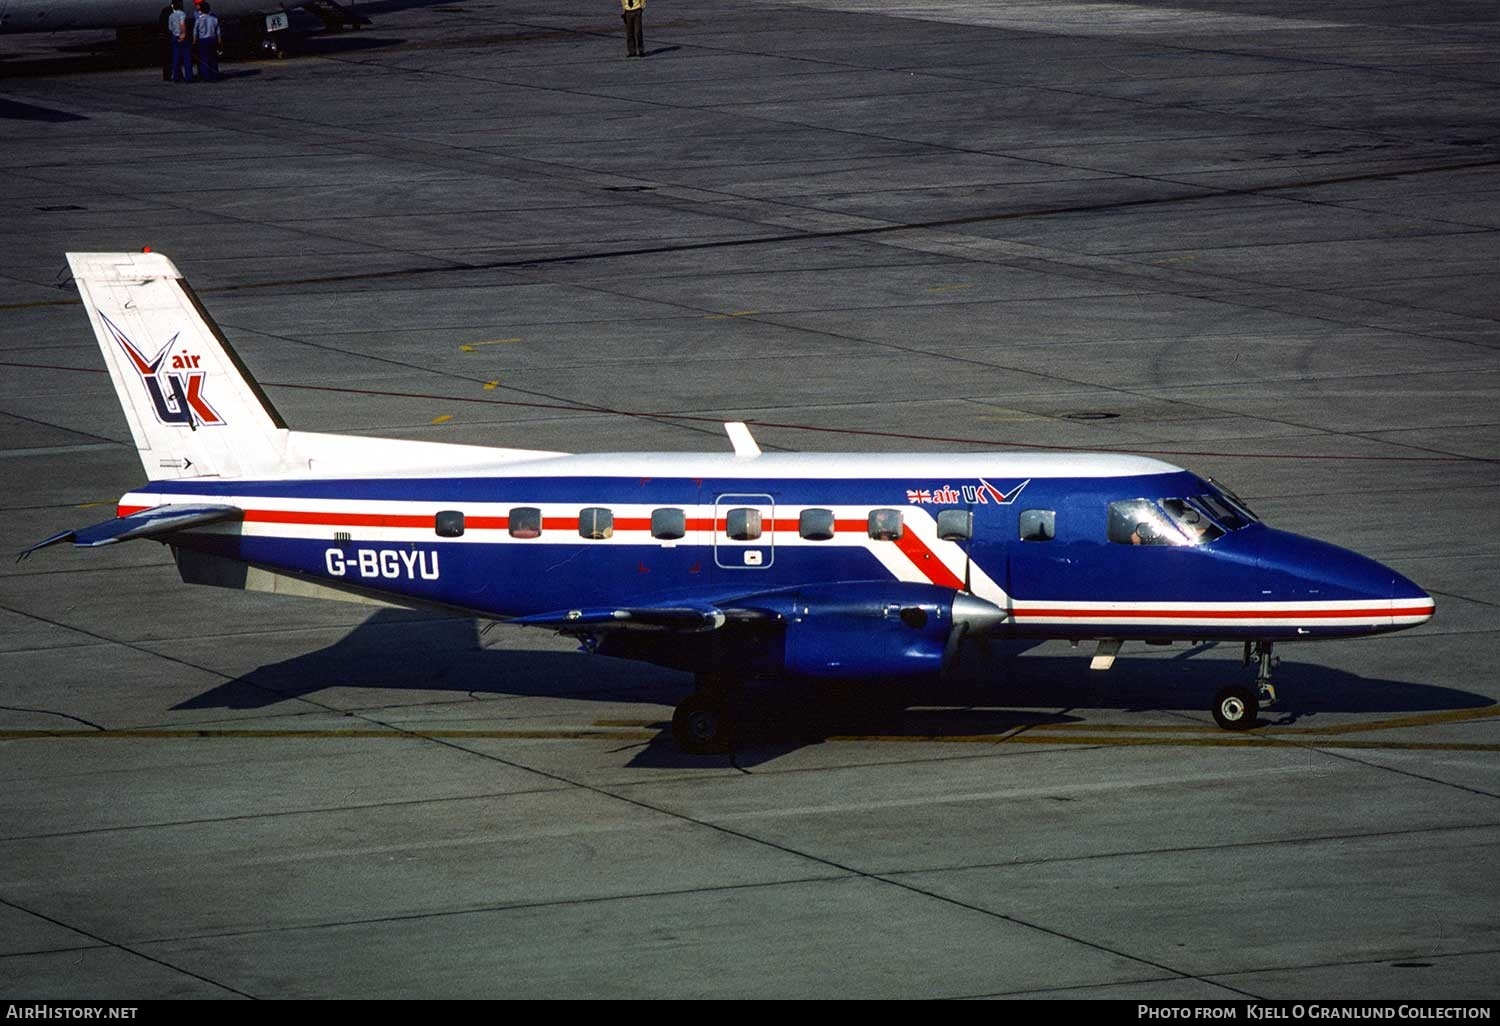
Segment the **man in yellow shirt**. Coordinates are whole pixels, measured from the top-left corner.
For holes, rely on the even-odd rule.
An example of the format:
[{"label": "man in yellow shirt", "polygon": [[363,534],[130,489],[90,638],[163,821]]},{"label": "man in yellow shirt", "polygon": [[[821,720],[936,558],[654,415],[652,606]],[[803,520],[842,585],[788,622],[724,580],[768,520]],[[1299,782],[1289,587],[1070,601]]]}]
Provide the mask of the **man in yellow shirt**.
[{"label": "man in yellow shirt", "polygon": [[645,0],[621,0],[622,8],[622,17],[624,22],[628,57],[644,57],[643,30],[642,22]]}]

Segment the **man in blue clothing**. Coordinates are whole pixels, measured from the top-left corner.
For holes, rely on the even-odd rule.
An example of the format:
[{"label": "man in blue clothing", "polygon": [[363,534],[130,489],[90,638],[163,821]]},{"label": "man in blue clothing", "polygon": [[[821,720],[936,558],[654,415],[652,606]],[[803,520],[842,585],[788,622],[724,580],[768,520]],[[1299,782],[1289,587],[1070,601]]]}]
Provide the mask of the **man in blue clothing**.
[{"label": "man in blue clothing", "polygon": [[219,20],[211,11],[211,6],[208,0],[202,0],[197,17],[193,24],[193,33],[197,49],[200,78],[213,83],[219,79],[218,56],[221,51],[221,34]]},{"label": "man in blue clothing", "polygon": [[167,31],[172,47],[172,81],[177,82],[193,82],[191,62],[191,30],[187,16],[183,10],[182,0],[171,0],[172,11],[167,20]]}]

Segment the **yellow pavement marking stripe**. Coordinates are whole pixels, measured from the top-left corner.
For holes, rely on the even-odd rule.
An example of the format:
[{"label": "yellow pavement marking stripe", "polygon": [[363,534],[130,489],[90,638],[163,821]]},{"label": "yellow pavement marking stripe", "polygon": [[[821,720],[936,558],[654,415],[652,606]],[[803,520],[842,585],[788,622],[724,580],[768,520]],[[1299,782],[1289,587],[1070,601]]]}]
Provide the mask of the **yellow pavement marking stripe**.
[{"label": "yellow pavement marking stripe", "polygon": [[[1075,723],[1021,724],[999,733],[967,734],[844,734],[827,736],[826,741],[903,743],[1088,745],[1095,746],[1282,747],[1297,745],[1324,748],[1406,751],[1500,752],[1500,743],[1425,741],[1365,741],[1340,739],[1344,733],[1449,724],[1500,717],[1500,706],[1394,718],[1372,722],[1297,728],[1268,728],[1252,732],[1226,732],[1211,724],[1141,725]],[[107,730],[0,730],[0,740],[63,739],[165,740],[217,738],[230,739],[438,739],[463,740],[584,739],[655,740],[668,723],[657,719],[597,719],[587,728],[401,730],[390,728],[303,729],[277,728],[154,728]]]},{"label": "yellow pavement marking stripe", "polygon": [[496,339],[463,344],[459,346],[460,351],[465,352],[474,352],[478,347],[496,345],[516,343],[523,341],[521,337],[515,337],[511,338]]},{"label": "yellow pavement marking stripe", "polygon": [[1092,735],[1082,734],[1065,736],[1028,733],[977,735],[836,735],[825,737],[825,741],[897,742],[902,743],[926,742],[931,743],[1072,745],[1103,747],[1157,746],[1194,747],[1303,747],[1348,749],[1500,752],[1500,744],[1429,742],[1397,742],[1325,740],[1309,738],[1292,741],[1269,736],[1223,732],[1216,737],[1124,737],[1117,735]]},{"label": "yellow pavement marking stripe", "polygon": [[965,290],[971,289],[975,286],[967,283],[954,283],[928,287],[926,291],[933,292],[941,292]]},{"label": "yellow pavement marking stripe", "polygon": [[446,414],[442,414],[432,419],[431,424],[436,425],[442,424],[452,420],[454,416]]},{"label": "yellow pavement marking stripe", "polygon": [[487,381],[482,386],[484,390],[494,390],[499,387],[500,383],[499,379]]},{"label": "yellow pavement marking stripe", "polygon": [[1373,721],[1366,723],[1362,722],[1316,727],[1297,727],[1275,728],[1275,734],[1320,734],[1327,735],[1374,731],[1406,727],[1429,726],[1500,717],[1500,705],[1472,709],[1456,710]]},{"label": "yellow pavement marking stripe", "polygon": [[757,314],[760,311],[754,310],[741,310],[722,314],[706,315],[704,319],[723,319],[749,316]]},{"label": "yellow pavement marking stripe", "polygon": [[[533,740],[595,739],[655,741],[666,724],[652,724],[653,729],[609,729],[610,720],[589,728],[478,730],[405,730],[374,728],[334,729],[205,728],[99,730],[0,730],[0,740],[188,740],[211,739],[349,740],[439,739],[446,740]],[[1165,746],[1188,747],[1295,747],[1398,751],[1500,752],[1500,743],[1364,741],[1314,738],[1284,739],[1271,735],[1221,732],[1213,736],[1122,736],[1117,734],[1055,733],[1026,732],[970,735],[908,734],[858,734],[826,736],[828,742],[1067,745],[1105,747]],[[618,721],[628,728],[630,721]]]},{"label": "yellow pavement marking stripe", "polygon": [[114,730],[0,730],[0,740],[51,739],[155,740],[196,739],[442,739],[463,740],[581,738],[592,737],[650,740],[659,735],[655,732],[576,728],[517,730],[440,730],[371,728],[325,729],[215,728],[145,728]]}]

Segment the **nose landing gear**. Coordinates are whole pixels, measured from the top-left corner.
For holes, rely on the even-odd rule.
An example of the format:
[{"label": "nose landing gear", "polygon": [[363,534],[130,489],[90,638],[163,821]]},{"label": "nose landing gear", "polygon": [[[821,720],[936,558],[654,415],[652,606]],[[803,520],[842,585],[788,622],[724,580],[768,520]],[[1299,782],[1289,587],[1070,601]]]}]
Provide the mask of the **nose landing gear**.
[{"label": "nose landing gear", "polygon": [[1216,694],[1211,711],[1217,724],[1225,730],[1246,730],[1256,725],[1259,710],[1270,706],[1276,702],[1275,688],[1270,682],[1271,672],[1277,662],[1273,657],[1273,643],[1269,641],[1252,641],[1245,644],[1245,666],[1249,665],[1252,658],[1257,661],[1257,675],[1254,687],[1235,685],[1225,687]]}]

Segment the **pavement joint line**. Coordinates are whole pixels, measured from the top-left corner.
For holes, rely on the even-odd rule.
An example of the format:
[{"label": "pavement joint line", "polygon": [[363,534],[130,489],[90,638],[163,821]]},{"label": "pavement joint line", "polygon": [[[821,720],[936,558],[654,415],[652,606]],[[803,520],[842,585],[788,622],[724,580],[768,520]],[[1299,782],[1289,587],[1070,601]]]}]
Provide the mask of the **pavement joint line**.
[{"label": "pavement joint line", "polygon": [[659,815],[779,852],[839,871],[924,896],[932,900],[1042,933],[1186,977],[1195,978],[1190,974],[1161,963],[1011,916],[989,910],[943,895],[928,892],[909,884],[865,872],[836,860],[717,823],[660,806],[604,786],[573,779],[561,773],[526,765],[518,760],[468,748],[450,739],[426,737],[431,741],[481,758],[567,784],[579,789]]},{"label": "pavement joint line", "polygon": [[426,910],[355,919],[293,924],[275,927],[152,938],[138,944],[162,944],[342,929],[353,927],[478,915],[501,915],[538,909],[580,907],[622,902],[694,895],[769,889],[778,887],[833,882],[861,878],[857,873],[840,872],[825,875],[796,877],[766,881],[716,885],[528,902],[515,902],[462,908]]},{"label": "pavement joint line", "polygon": [[[1339,960],[1307,963],[1298,963],[1281,966],[1264,966],[1218,974],[1220,976],[1236,976],[1269,973],[1292,972],[1309,969],[1388,964],[1392,962],[1416,959],[1424,961],[1500,954],[1500,948],[1480,948],[1468,950],[1433,952],[1429,949],[1414,950],[1407,953],[1380,958]],[[1467,1003],[1477,1005],[1485,1003],[1484,1001],[1452,1002],[1458,1004]]]},{"label": "pavement joint line", "polygon": [[1306,745],[1333,758],[1380,772],[1390,773],[1491,799],[1500,799],[1500,794],[1477,787],[1445,780],[1396,766],[1369,762],[1348,753],[1329,749],[1363,747],[1372,749],[1375,745],[1357,745],[1353,742],[1333,745]]},{"label": "pavement joint line", "polygon": [[100,944],[162,967],[181,975],[193,978],[217,988],[246,998],[255,999],[253,995],[230,985],[173,964],[161,958],[149,954],[134,946],[107,938],[82,927],[76,926],[26,906],[0,895],[0,904],[45,921],[74,933],[90,938]]},{"label": "pavement joint line", "polygon": [[285,819],[297,817],[331,815],[420,806],[469,802],[500,801],[533,796],[558,794],[567,788],[538,787],[525,789],[465,795],[452,795],[291,809],[264,811],[235,815],[214,816],[191,819],[121,824],[65,831],[0,836],[0,844],[143,831],[183,829],[230,823]]},{"label": "pavement joint line", "polygon": [[999,862],[981,862],[889,871],[889,875],[946,873],[1113,860],[1179,854],[1231,852],[1241,850],[1343,843],[1350,841],[1373,841],[1411,837],[1439,833],[1455,834],[1474,831],[1500,831],[1500,821],[1479,823],[1448,824],[1388,830],[1354,831],[1298,837],[1286,837],[1204,844],[1106,851],[1075,855],[1047,856]]}]

